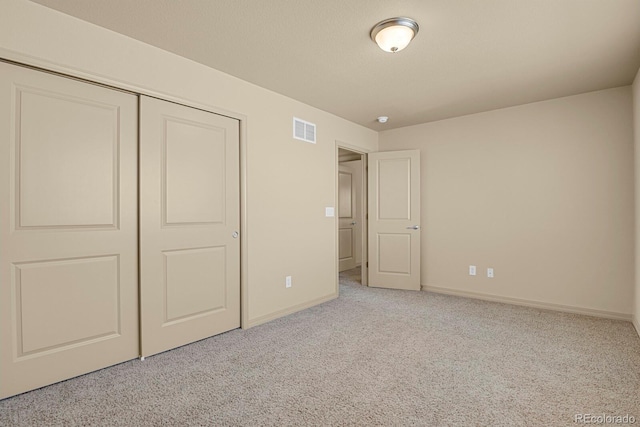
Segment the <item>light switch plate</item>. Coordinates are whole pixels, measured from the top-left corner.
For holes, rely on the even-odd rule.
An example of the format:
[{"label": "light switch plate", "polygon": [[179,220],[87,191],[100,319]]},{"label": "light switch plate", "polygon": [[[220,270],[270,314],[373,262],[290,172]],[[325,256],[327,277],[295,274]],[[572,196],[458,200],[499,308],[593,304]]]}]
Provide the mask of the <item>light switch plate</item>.
[{"label": "light switch plate", "polygon": [[326,207],[325,210],[325,216],[328,217],[334,217],[335,215],[335,211],[334,207]]}]

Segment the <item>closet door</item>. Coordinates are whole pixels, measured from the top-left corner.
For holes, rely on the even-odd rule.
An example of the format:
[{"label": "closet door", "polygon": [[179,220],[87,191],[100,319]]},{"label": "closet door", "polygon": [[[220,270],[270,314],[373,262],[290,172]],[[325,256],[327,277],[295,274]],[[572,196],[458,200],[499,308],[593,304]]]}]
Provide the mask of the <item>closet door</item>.
[{"label": "closet door", "polygon": [[240,326],[240,296],[239,179],[239,121],[226,117],[147,97],[141,97],[140,112],[140,239],[142,355],[147,356],[233,329]]},{"label": "closet door", "polygon": [[132,95],[0,62],[0,399],[137,357],[139,352],[137,256],[137,97]]}]

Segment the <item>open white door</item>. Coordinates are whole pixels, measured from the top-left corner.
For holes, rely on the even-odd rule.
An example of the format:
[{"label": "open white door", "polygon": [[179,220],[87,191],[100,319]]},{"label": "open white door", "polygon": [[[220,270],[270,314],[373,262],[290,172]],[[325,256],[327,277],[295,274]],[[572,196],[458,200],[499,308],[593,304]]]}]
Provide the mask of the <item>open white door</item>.
[{"label": "open white door", "polygon": [[411,290],[420,290],[420,150],[371,153],[368,156],[368,168],[369,258],[369,286]]},{"label": "open white door", "polygon": [[350,167],[340,164],[338,178],[339,184],[338,188],[339,192],[338,203],[339,229],[339,272],[352,269],[356,267],[356,244],[359,244],[356,234],[357,216],[357,209],[354,171]]}]

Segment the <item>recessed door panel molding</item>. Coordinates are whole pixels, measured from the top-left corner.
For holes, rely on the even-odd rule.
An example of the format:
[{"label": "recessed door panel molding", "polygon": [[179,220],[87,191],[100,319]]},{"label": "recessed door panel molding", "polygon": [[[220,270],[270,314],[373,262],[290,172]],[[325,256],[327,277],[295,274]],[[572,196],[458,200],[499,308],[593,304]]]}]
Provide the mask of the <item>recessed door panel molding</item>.
[{"label": "recessed door panel molding", "polygon": [[351,228],[339,229],[339,258],[341,261],[346,259],[350,259],[354,257],[353,247],[354,243],[353,229]]},{"label": "recessed door panel molding", "polygon": [[225,223],[226,163],[226,143],[227,137],[225,128],[171,117],[164,117],[163,187],[163,205],[164,225],[193,225]]},{"label": "recessed door panel molding", "polygon": [[354,214],[353,211],[353,178],[352,173],[348,172],[344,172],[340,171],[339,174],[339,218],[345,218],[352,219]]},{"label": "recessed door panel molding", "polygon": [[99,228],[117,228],[118,209],[119,127],[119,105],[112,105],[50,91],[28,87],[16,86],[15,91],[15,108],[12,112],[16,129],[13,150],[15,154],[16,199],[15,203],[17,223],[17,229],[94,227]]},{"label": "recessed door panel molding", "polygon": [[379,187],[378,200],[376,212],[378,220],[409,220],[411,217],[411,158],[393,158],[391,159],[380,159],[376,164],[378,178],[377,183]]},{"label": "recessed door panel molding", "polygon": [[[211,247],[194,249],[164,251],[165,289],[165,326],[171,323],[188,320],[198,316],[202,316],[226,309],[227,305],[226,279],[226,247]],[[198,274],[191,274],[197,270]]]},{"label": "recessed door panel molding", "polygon": [[403,151],[370,153],[368,157],[368,194],[369,212],[375,213],[369,221],[369,286],[413,290],[421,290],[420,276],[420,150]]},{"label": "recessed door panel molding", "polygon": [[378,261],[377,265],[379,273],[410,275],[411,271],[411,234],[381,233],[378,236]]},{"label": "recessed door panel molding", "polygon": [[240,246],[239,121],[230,118],[176,104],[142,96],[140,104],[140,239],[142,356],[148,356],[240,327]]},{"label": "recessed door panel molding", "polygon": [[50,351],[59,351],[69,347],[87,344],[97,339],[119,336],[121,329],[119,277],[119,255],[104,256],[14,264],[14,301],[16,348],[18,358]]},{"label": "recessed door panel molding", "polygon": [[137,223],[137,96],[5,63],[0,63],[0,230],[0,399],[135,358],[139,355]]}]

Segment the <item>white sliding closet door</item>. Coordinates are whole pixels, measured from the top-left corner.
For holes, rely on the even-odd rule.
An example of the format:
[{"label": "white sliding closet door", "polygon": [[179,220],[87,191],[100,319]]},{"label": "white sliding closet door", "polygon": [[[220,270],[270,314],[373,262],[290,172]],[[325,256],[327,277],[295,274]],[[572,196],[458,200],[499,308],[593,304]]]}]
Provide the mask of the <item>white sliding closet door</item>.
[{"label": "white sliding closet door", "polygon": [[137,357],[139,353],[137,242],[137,96],[0,62],[0,399]]},{"label": "white sliding closet door", "polygon": [[140,107],[140,236],[142,355],[147,356],[240,327],[239,149],[239,124],[237,120],[180,105],[142,96]]}]

